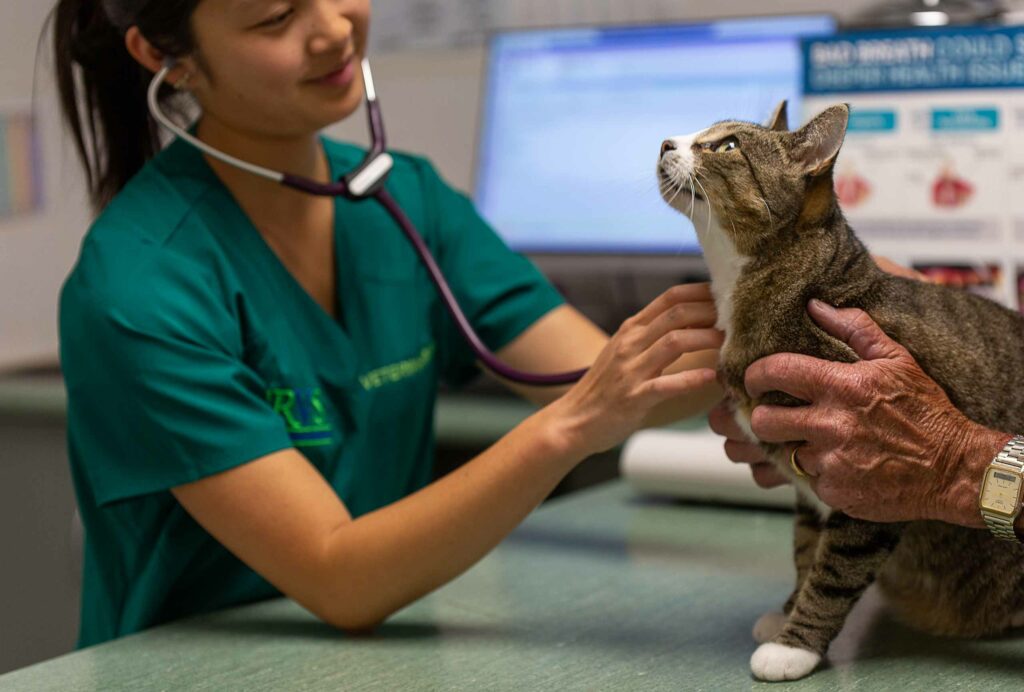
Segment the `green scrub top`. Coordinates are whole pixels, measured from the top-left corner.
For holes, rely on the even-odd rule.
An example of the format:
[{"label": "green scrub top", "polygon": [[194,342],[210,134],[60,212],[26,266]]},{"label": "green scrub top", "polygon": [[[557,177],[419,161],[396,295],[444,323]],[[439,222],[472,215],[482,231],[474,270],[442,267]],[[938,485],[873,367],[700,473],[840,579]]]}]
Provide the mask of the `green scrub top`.
[{"label": "green scrub top", "polygon": [[[186,513],[168,490],[287,448],[296,448],[315,465],[355,517],[399,500],[427,484],[432,476],[434,401],[439,380],[458,387],[477,372],[476,360],[445,312],[426,272],[394,222],[375,201],[336,200],[337,321],[325,312],[288,272],[199,153],[179,139],[166,148],[137,174],[92,225],[62,292],[60,310],[61,359],[67,388],[71,469],[86,537],[79,646],[89,646],[183,616],[279,595],[275,588],[226,550]],[[510,251],[476,212],[468,199],[445,184],[426,159],[399,153],[387,186],[424,236],[474,327],[491,349],[500,349],[563,300],[528,260]],[[364,152],[356,147],[322,139],[334,180],[360,162]]]}]

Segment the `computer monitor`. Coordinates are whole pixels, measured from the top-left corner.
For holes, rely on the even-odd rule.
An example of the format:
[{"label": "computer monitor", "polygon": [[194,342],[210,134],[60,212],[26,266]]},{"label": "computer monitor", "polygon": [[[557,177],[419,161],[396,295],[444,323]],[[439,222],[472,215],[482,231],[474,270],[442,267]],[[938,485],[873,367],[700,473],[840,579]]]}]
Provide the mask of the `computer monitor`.
[{"label": "computer monitor", "polygon": [[835,33],[835,22],[830,16],[791,16],[727,20],[685,25],[515,31],[496,34],[491,38],[477,157],[475,200],[479,208],[513,249],[530,253],[637,255],[700,253],[691,222],[665,204],[659,195],[654,166],[664,137],[694,132],[724,118],[763,122],[780,99],[790,100],[790,114],[801,114],[802,66],[800,38]]}]

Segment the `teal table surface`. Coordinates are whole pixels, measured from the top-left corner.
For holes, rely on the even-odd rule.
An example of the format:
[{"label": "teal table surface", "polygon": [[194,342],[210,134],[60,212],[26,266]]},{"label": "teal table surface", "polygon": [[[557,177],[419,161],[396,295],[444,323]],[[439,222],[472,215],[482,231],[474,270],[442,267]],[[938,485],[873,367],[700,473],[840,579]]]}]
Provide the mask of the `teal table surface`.
[{"label": "teal table surface", "polygon": [[0,690],[427,690],[921,690],[1020,690],[1024,681],[1024,638],[969,642],[938,639],[913,632],[891,621],[878,597],[870,592],[854,611],[820,671],[801,682],[780,684],[759,683],[749,677],[748,660],[755,647],[749,630],[761,612],[777,608],[788,593],[793,572],[790,560],[790,518],[786,513],[658,503],[639,498],[618,481],[545,504],[491,554],[458,579],[395,615],[373,635],[353,638],[333,630],[287,599],[279,599],[185,620],[71,654],[0,677]]}]

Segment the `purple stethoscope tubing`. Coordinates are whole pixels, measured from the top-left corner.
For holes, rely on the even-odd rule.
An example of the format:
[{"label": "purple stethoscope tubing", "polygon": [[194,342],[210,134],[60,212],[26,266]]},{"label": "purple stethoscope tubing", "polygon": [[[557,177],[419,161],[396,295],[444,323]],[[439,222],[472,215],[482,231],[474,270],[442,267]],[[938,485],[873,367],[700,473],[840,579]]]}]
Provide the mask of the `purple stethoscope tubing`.
[{"label": "purple stethoscope tubing", "polygon": [[459,305],[440,268],[412,222],[383,185],[394,164],[392,157],[387,153],[383,121],[368,60],[364,57],[361,62],[369,126],[372,140],[371,147],[358,167],[336,182],[324,184],[302,177],[278,172],[244,161],[213,148],[187,132],[164,114],[159,105],[159,88],[175,65],[169,58],[153,79],[148,90],[149,111],[158,122],[177,136],[211,156],[228,164],[295,189],[314,195],[340,197],[358,201],[374,198],[390,214],[415,250],[442,299],[445,308],[480,361],[490,370],[502,378],[522,384],[548,386],[570,384],[579,380],[587,370],[550,374],[529,373],[512,368],[497,358],[478,336]]}]

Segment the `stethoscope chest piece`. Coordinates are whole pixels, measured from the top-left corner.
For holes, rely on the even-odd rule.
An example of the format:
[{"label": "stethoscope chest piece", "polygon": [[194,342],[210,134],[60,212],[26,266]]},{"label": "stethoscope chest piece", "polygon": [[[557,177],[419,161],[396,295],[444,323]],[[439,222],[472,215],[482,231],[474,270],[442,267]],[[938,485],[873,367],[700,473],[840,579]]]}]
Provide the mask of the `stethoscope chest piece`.
[{"label": "stethoscope chest piece", "polygon": [[347,188],[346,196],[352,199],[365,199],[373,196],[385,183],[389,174],[394,166],[394,161],[390,154],[385,152],[365,159],[359,167],[342,178]]}]

